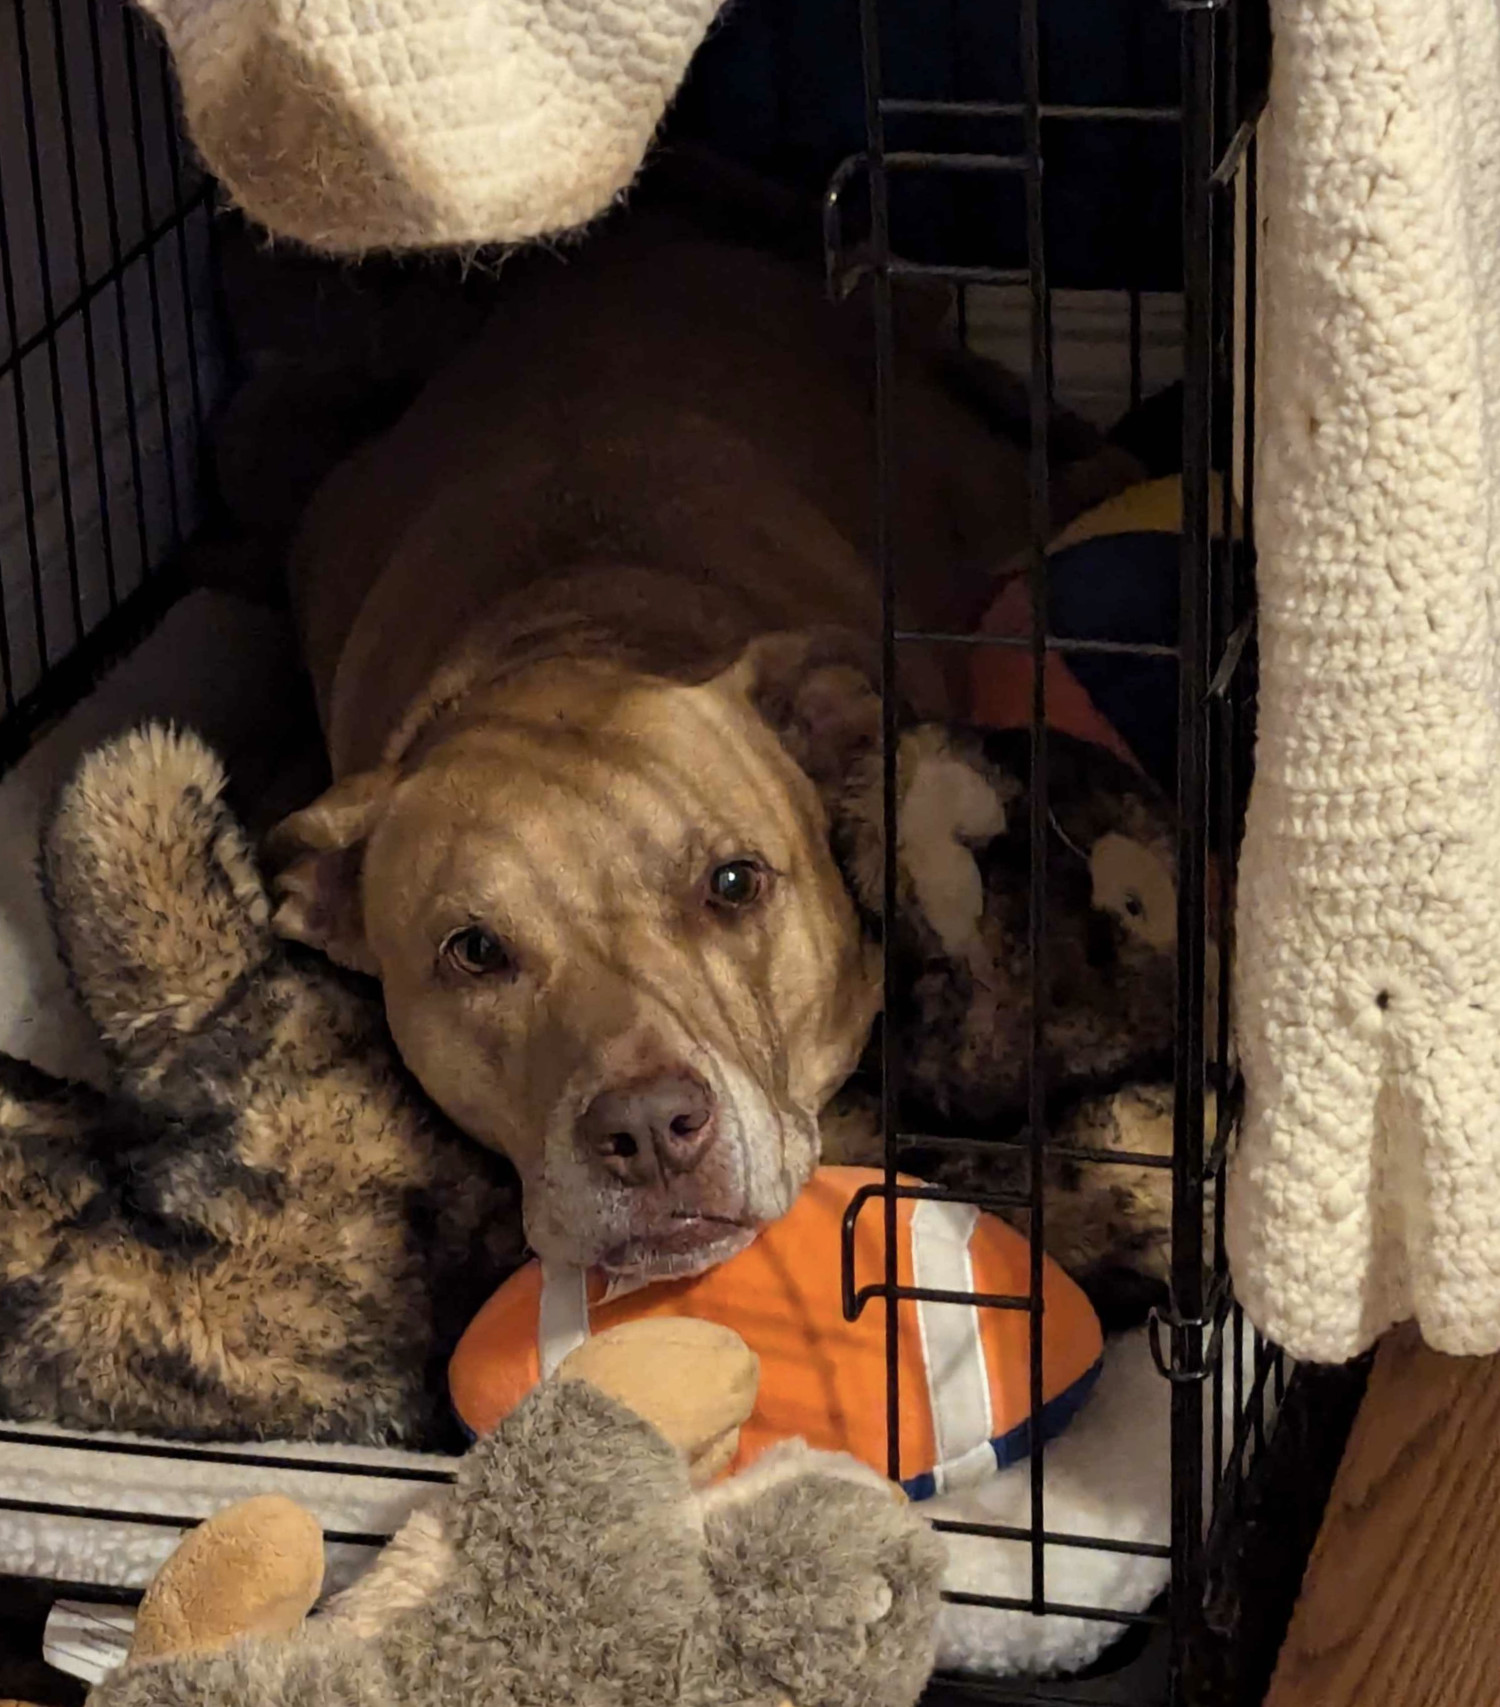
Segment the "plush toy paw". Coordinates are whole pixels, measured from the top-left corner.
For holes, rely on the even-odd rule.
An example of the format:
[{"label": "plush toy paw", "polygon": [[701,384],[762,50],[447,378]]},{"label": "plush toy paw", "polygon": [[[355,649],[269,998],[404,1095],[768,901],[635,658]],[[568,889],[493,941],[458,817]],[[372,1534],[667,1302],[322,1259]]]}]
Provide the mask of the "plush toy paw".
[{"label": "plush toy paw", "polygon": [[[731,1331],[690,1321],[647,1321],[620,1327],[535,1390],[463,1460],[455,1485],[381,1557],[362,1606],[356,1584],[341,1610],[294,1628],[317,1592],[318,1529],[298,1508],[260,1500],[222,1514],[184,1543],[147,1595],[136,1654],[94,1692],[90,1707],[304,1707],[308,1703],[384,1703],[386,1707],[467,1707],[503,1699],[516,1707],[610,1702],[615,1707],[913,1707],[930,1670],[946,1549],[895,1488],[862,1464],[787,1444],[708,1492],[694,1492],[680,1443],[710,1450],[754,1399],[754,1359]],[[291,1640],[235,1640],[251,1633]]]},{"label": "plush toy paw", "polygon": [[611,1329],[590,1338],[560,1364],[558,1378],[584,1380],[624,1404],[659,1432],[687,1459],[692,1483],[702,1486],[729,1467],[738,1448],[740,1428],[754,1410],[759,1380],[759,1361],[738,1334],[717,1324],[689,1318],[655,1318]]},{"label": "plush toy paw", "polygon": [[799,1703],[830,1707],[892,1707],[917,1697],[934,1662],[933,1634],[948,1550],[894,1487],[859,1462],[791,1446],[772,1453],[704,1501],[708,1564],[724,1628],[725,1647],[735,1655],[748,1693],[772,1690]]},{"label": "plush toy paw", "polygon": [[731,1479],[702,1490],[699,1503],[706,1517],[720,1514],[731,1507],[764,1494],[783,1483],[815,1474],[861,1487],[895,1503],[909,1504],[905,1489],[850,1453],[814,1449],[799,1439],[786,1440],[764,1451],[751,1465]]},{"label": "plush toy paw", "polygon": [[0,1416],[195,1438],[288,1438],[457,1447],[458,1437],[435,1379],[466,1323],[523,1254],[517,1183],[507,1163],[469,1143],[419,1095],[391,1045],[377,993],[272,939],[269,902],[241,827],[225,804],[223,767],[192,734],[148,726],[95,748],[60,793],[44,838],[44,871],[55,931],[78,995],[99,1031],[116,1073],[106,1097],[0,1061]]}]

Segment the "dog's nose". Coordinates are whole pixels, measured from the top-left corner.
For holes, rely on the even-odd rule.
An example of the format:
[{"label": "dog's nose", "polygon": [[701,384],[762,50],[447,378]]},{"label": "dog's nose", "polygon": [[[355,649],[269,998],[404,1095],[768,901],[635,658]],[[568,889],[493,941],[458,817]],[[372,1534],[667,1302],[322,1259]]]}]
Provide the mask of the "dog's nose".
[{"label": "dog's nose", "polygon": [[711,1146],[715,1135],[714,1099],[707,1085],[693,1073],[669,1073],[604,1091],[595,1097],[580,1119],[579,1136],[585,1152],[599,1161],[606,1171],[632,1186],[653,1183],[662,1175],[687,1174],[697,1167]]}]

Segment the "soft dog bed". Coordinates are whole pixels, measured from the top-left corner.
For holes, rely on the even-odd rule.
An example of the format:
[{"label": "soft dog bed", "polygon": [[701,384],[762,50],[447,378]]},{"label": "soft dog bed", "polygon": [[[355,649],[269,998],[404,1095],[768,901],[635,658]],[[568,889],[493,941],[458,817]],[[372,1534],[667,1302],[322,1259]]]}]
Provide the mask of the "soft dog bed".
[{"label": "soft dog bed", "polygon": [[452,1461],[435,1456],[373,1448],[308,1446],[294,1443],[239,1445],[222,1452],[123,1435],[88,1435],[27,1425],[0,1427],[0,1501],[42,1510],[0,1505],[0,1574],[116,1589],[143,1589],[188,1527],[228,1503],[260,1494],[283,1493],[311,1510],[330,1538],[328,1589],[333,1593],[361,1572],[378,1546],[451,1471]]},{"label": "soft dog bed", "polygon": [[[284,1492],[312,1511],[330,1536],[328,1590],[343,1588],[369,1564],[380,1536],[390,1534],[447,1473],[452,1461],[417,1454],[364,1449],[272,1445],[237,1448],[228,1464],[207,1451],[115,1436],[73,1437],[61,1431],[7,1428],[0,1432],[0,1500],[27,1503],[31,1510],[0,1509],[0,1574],[37,1577],[109,1589],[144,1588],[181,1536],[181,1527],[161,1519],[196,1519],[252,1493]],[[1078,1418],[1044,1453],[1045,1520],[1049,1532],[1162,1549],[1154,1555],[1052,1544],[1046,1552],[1046,1595],[1056,1603],[1120,1613],[1144,1612],[1167,1586],[1171,1504],[1168,1465],[1170,1387],[1154,1367],[1144,1329],[1111,1341],[1093,1395]],[[942,1616],[939,1659],[942,1666],[1002,1674],[1069,1672],[1091,1663],[1121,1632],[1116,1622],[949,1605]],[[948,1587],[961,1592],[1024,1598],[1031,1592],[1031,1553],[1026,1542],[954,1534]],[[980,1487],[927,1502],[925,1511],[936,1520],[1028,1527],[1031,1466],[1022,1460]],[[64,1606],[49,1631],[53,1664],[89,1679],[124,1654],[129,1616],[117,1615],[104,1624]],[[1226,1439],[1232,1425],[1226,1380]]]}]

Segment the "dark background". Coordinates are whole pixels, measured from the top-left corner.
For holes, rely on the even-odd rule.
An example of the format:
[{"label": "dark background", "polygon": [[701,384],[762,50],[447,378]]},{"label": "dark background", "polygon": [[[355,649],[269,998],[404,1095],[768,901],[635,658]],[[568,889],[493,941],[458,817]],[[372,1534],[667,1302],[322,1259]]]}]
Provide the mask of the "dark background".
[{"label": "dark background", "polygon": [[[858,0],[732,0],[695,60],[668,126],[668,139],[689,140],[794,189],[818,195],[840,161],[863,150],[865,140]],[[1083,120],[1049,122],[1044,131],[1047,255],[1051,284],[1063,288],[1177,289],[1181,269],[1179,155],[1176,125]],[[1160,0],[1047,0],[1040,10],[1044,101],[1051,104],[1173,107],[1178,100],[1180,19]],[[884,92],[889,97],[1014,103],[1022,99],[1019,0],[882,0]],[[963,265],[1026,266],[1021,179],[902,172],[892,183],[893,246],[908,259]],[[888,124],[888,148],[1015,153],[1023,146],[1020,121],[892,118]]]}]

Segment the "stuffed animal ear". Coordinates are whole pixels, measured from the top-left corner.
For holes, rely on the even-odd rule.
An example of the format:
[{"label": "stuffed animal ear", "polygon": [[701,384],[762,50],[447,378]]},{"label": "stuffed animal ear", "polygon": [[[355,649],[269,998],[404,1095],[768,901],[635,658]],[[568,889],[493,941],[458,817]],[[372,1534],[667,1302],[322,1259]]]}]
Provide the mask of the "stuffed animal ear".
[{"label": "stuffed animal ear", "polygon": [[394,784],[394,773],[385,769],[359,774],[336,784],[311,805],[285,819],[268,837],[267,857],[276,873],[272,884],[276,907],[272,923],[278,935],[316,947],[337,963],[355,971],[378,976],[378,966],[368,946],[364,926],[361,879],[365,844],[385,808]]},{"label": "stuffed animal ear", "polygon": [[[925,722],[901,732],[897,760],[899,903],[906,924],[925,924],[951,959],[963,961],[981,950],[980,932],[985,906],[983,881],[976,850],[1005,832],[1009,812],[1023,790],[1018,780],[986,764],[981,747],[967,730]],[[856,901],[872,916],[881,912],[884,872],[884,782],[878,765],[865,763],[853,773],[834,814],[838,846]]]},{"label": "stuffed animal ear", "polygon": [[791,755],[822,792],[840,789],[856,764],[879,745],[881,729],[878,640],[844,628],[828,627],[768,635],[752,642],[727,674],[727,682],[743,693],[777,733]]},{"label": "stuffed animal ear", "polygon": [[221,1510],[185,1537],[148,1587],[138,1613],[130,1654],[131,1665],[178,1656],[215,1652],[246,1636],[281,1641],[296,1634],[321,1593],[324,1570],[323,1536],[320,1524],[298,1504],[279,1496],[262,1495]]}]

